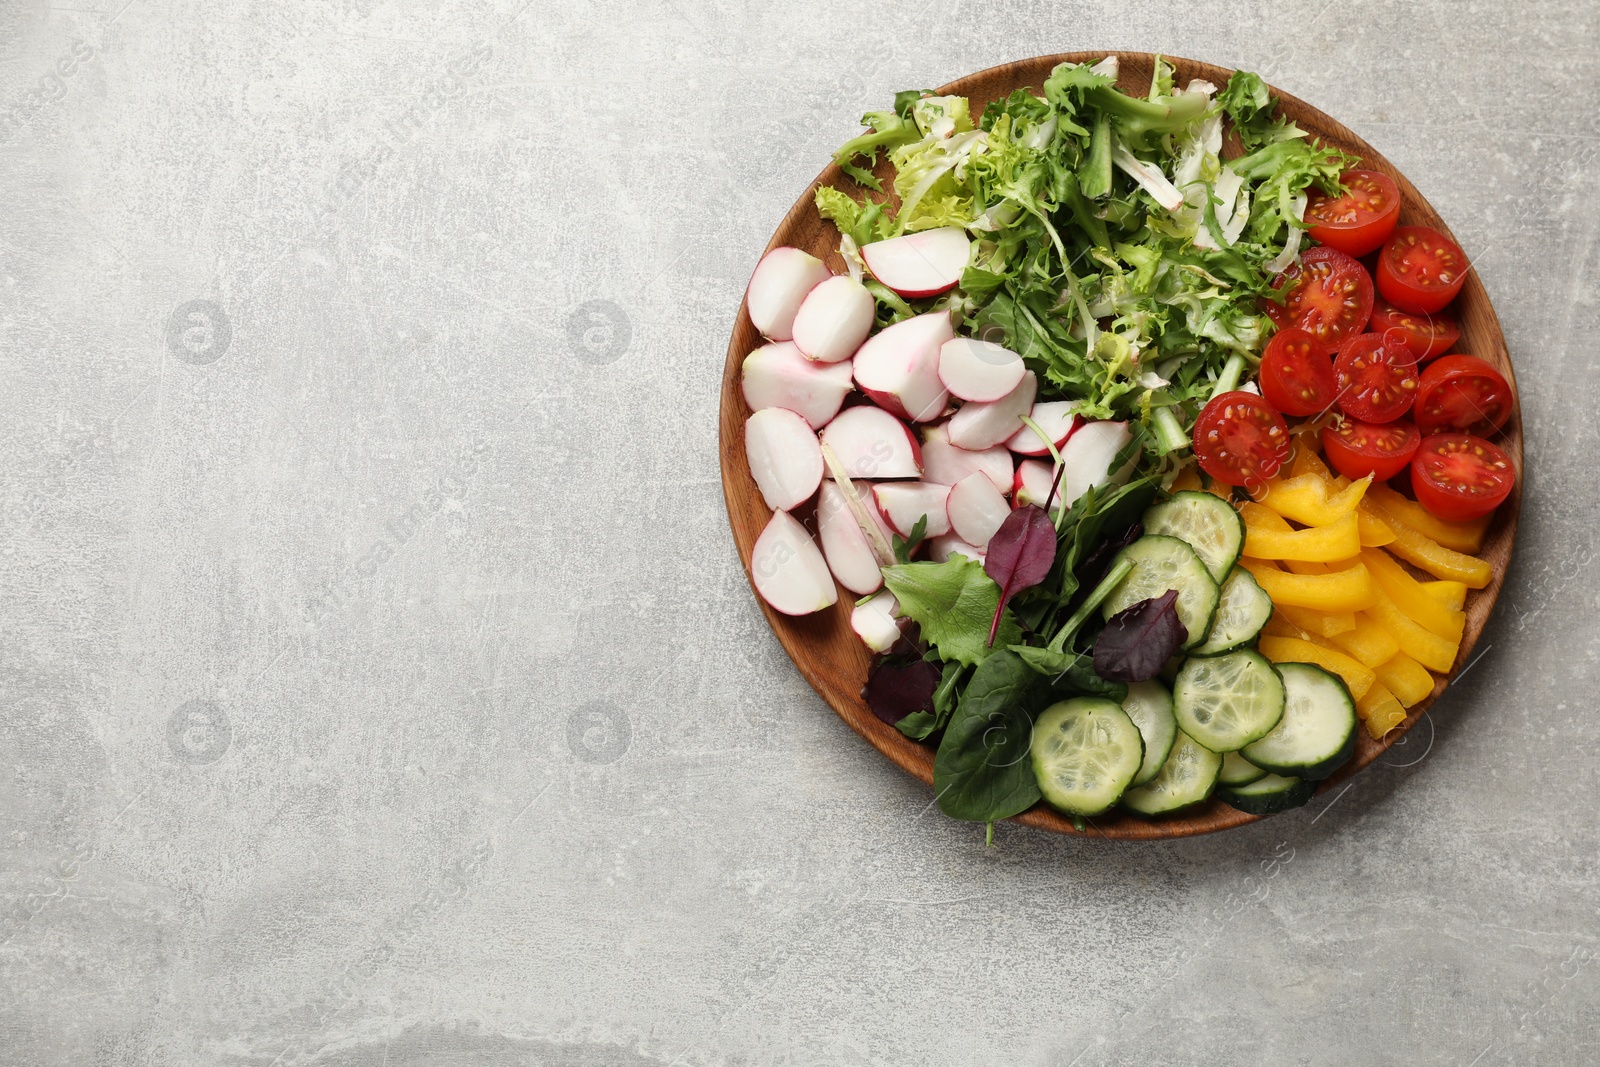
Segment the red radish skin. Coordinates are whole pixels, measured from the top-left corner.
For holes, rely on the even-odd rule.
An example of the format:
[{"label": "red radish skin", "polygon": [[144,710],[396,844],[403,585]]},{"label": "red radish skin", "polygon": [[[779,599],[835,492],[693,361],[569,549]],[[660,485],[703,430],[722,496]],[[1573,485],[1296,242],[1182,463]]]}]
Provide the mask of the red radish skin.
[{"label": "red radish skin", "polygon": [[922,455],[924,471],[923,481],[947,485],[954,485],[969,474],[980,471],[986,474],[1002,493],[1009,493],[1013,479],[1013,462],[1010,454],[1005,448],[994,448],[978,451],[963,449],[950,444],[945,424],[925,428]]},{"label": "red radish skin", "polygon": [[862,246],[860,251],[867,268],[877,280],[901,296],[913,299],[933,296],[949,290],[958,283],[969,259],[971,244],[965,231],[957,227],[943,227],[917,232]]},{"label": "red radish skin", "polygon": [[832,364],[850,359],[869,335],[874,322],[876,307],[874,298],[862,283],[846,275],[827,278],[807,294],[793,321],[793,342],[806,358],[815,362]]},{"label": "red radish skin", "polygon": [[795,317],[802,303],[811,290],[832,276],[820,260],[796,248],[784,246],[774,249],[765,255],[754,271],[747,287],[746,306],[752,322],[763,335],[774,341],[791,340]]},{"label": "red radish skin", "polygon": [[1063,505],[1069,507],[1090,488],[1125,480],[1133,467],[1138,455],[1131,455],[1115,470],[1111,469],[1116,457],[1133,440],[1127,424],[1119,421],[1087,421],[1071,435],[1062,451],[1063,474],[1060,492]]},{"label": "red radish skin", "polygon": [[786,408],[802,416],[814,430],[822,428],[838,413],[846,396],[855,389],[849,363],[829,364],[815,363],[805,358],[791,340],[764,345],[746,357],[742,366],[742,391],[747,404],[754,411],[772,407]]},{"label": "red radish skin", "polygon": [[[1029,417],[1050,437],[1057,450],[1063,447],[1081,421],[1075,413],[1077,403],[1070,401],[1036,402]],[[1014,453],[1027,456],[1044,456],[1049,454],[1049,446],[1030,428],[1025,426],[1005,442],[1005,447]]]},{"label": "red radish skin", "polygon": [[1020,381],[1004,398],[988,403],[966,403],[952,416],[948,424],[949,441],[958,447],[977,451],[1001,445],[1023,428],[1021,417],[1032,412],[1038,381],[1032,371],[1026,371]]},{"label": "red radish skin", "polygon": [[851,625],[853,630],[869,650],[875,653],[886,653],[898,642],[902,634],[898,612],[898,602],[891,592],[883,590],[857,604],[852,610]]},{"label": "red radish skin", "polygon": [[939,377],[951,394],[965,401],[976,402],[992,402],[1004,398],[1020,383],[1026,371],[1025,364],[1019,355],[994,343],[968,338],[956,337],[941,345],[939,361]]},{"label": "red radish skin", "polygon": [[788,615],[806,615],[832,606],[837,600],[837,589],[822,553],[806,529],[786,511],[775,511],[753,547],[751,558],[751,575],[757,591],[775,610]]},{"label": "red radish skin", "polygon": [[920,478],[922,473],[921,449],[909,428],[893,415],[879,408],[863,405],[844,409],[821,432],[821,440],[831,448],[849,477],[875,479]]},{"label": "red radish skin", "polygon": [[854,378],[861,389],[878,405],[896,416],[915,422],[927,421],[940,416],[949,400],[949,395],[938,375],[939,350],[953,335],[948,312],[936,312],[917,316],[895,323],[869,338],[858,350],[853,359]]},{"label": "red radish skin", "polygon": [[929,558],[934,562],[943,563],[958,555],[964,556],[980,564],[984,562],[984,552],[964,541],[953,533],[928,540]]},{"label": "red radish skin", "polygon": [[946,506],[951,487],[925,481],[921,482],[888,482],[874,486],[873,491],[876,504],[890,527],[903,538],[909,537],[919,519],[926,519],[923,537],[933,537],[947,534],[950,530]]},{"label": "red radish skin", "polygon": [[987,477],[981,473],[973,473],[951,488],[947,501],[947,512],[951,530],[960,538],[980,551],[986,550],[990,540],[1009,514],[1011,510],[1005,498]]},{"label": "red radish skin", "polygon": [[776,510],[792,510],[815,494],[822,479],[824,464],[817,435],[800,415],[783,408],[767,408],[753,414],[746,422],[744,435],[748,462],[753,476],[768,506]]},{"label": "red radish skin", "polygon": [[[1014,506],[1019,507],[1031,505],[1043,508],[1049,496],[1054,476],[1054,462],[1029,459],[1019,464],[1016,470],[1013,495]],[[1062,508],[1059,490],[1051,506],[1052,515]]]},{"label": "red radish skin", "polygon": [[[837,483],[829,480],[822,484],[817,510],[818,534],[828,569],[841,584],[858,595],[874,592],[883,585],[880,566],[868,540]],[[863,493],[863,486],[855,486],[875,520],[882,526],[870,493]],[[890,534],[885,526],[881,531],[886,542]]]}]

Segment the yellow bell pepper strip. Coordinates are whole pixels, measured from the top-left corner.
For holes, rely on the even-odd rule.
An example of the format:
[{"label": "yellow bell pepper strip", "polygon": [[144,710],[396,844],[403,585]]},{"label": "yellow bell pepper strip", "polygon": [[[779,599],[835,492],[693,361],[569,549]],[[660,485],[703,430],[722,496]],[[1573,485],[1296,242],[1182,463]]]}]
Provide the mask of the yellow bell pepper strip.
[{"label": "yellow bell pepper strip", "polygon": [[1407,616],[1387,595],[1383,590],[1373,583],[1374,603],[1367,608],[1370,615],[1395,638],[1401,651],[1426,667],[1441,673],[1448,673],[1454,664],[1459,645],[1430,631]]},{"label": "yellow bell pepper strip", "polygon": [[1330,480],[1334,477],[1331,471],[1318,453],[1320,443],[1315,433],[1297,433],[1294,439],[1295,455],[1290,468],[1291,478],[1306,474],[1316,474]]},{"label": "yellow bell pepper strip", "polygon": [[1403,652],[1374,670],[1378,678],[1407,708],[1414,706],[1434,691],[1435,679],[1426,668]]},{"label": "yellow bell pepper strip", "polygon": [[1387,553],[1376,549],[1367,549],[1360,554],[1373,579],[1393,602],[1413,620],[1443,638],[1458,643],[1464,630],[1465,616],[1463,612],[1450,609],[1439,603],[1426,593],[1419,582]]},{"label": "yellow bell pepper strip", "polygon": [[1334,612],[1364,610],[1372,605],[1377,591],[1364,565],[1358,562],[1348,568],[1324,574],[1304,575],[1287,573],[1267,562],[1244,557],[1239,563],[1249,571],[1276,605],[1288,605]]},{"label": "yellow bell pepper strip", "polygon": [[1259,652],[1273,663],[1300,662],[1315,664],[1341,677],[1356,700],[1365,695],[1375,681],[1374,672],[1351,657],[1307,640],[1265,635],[1258,643]]},{"label": "yellow bell pepper strip", "polygon": [[1247,520],[1244,554],[1258,559],[1332,562],[1345,560],[1357,555],[1361,547],[1356,514],[1348,514],[1332,523],[1291,532],[1279,532],[1259,525],[1251,526]]},{"label": "yellow bell pepper strip", "polygon": [[1388,526],[1369,504],[1364,499],[1357,512],[1359,538],[1362,547],[1382,547],[1394,541],[1395,536]]},{"label": "yellow bell pepper strip", "polygon": [[1340,488],[1318,474],[1309,473],[1287,479],[1268,482],[1258,502],[1283,517],[1310,526],[1328,525],[1355,511],[1371,482],[1370,476]]},{"label": "yellow bell pepper strip", "polygon": [[1276,512],[1253,501],[1244,501],[1238,507],[1241,517],[1247,528],[1254,526],[1265,531],[1277,533],[1286,533],[1293,532],[1295,528]]},{"label": "yellow bell pepper strip", "polygon": [[1283,562],[1284,569],[1294,574],[1305,575],[1313,575],[1328,574],[1331,570],[1344,569],[1336,564],[1328,564],[1308,561],[1290,560]]},{"label": "yellow bell pepper strip", "polygon": [[1332,638],[1356,629],[1356,616],[1351,612],[1327,612],[1284,604],[1274,604],[1274,620],[1281,615],[1294,628],[1325,638]]},{"label": "yellow bell pepper strip", "polygon": [[1382,510],[1390,517],[1447,548],[1470,555],[1479,552],[1493,514],[1470,522],[1460,523],[1441,520],[1420,505],[1385,485],[1374,485],[1365,498],[1367,503]]},{"label": "yellow bell pepper strip", "polygon": [[1467,591],[1467,587],[1461,582],[1445,580],[1437,580],[1426,582],[1418,582],[1423,591],[1447,608],[1457,611],[1463,610]]},{"label": "yellow bell pepper strip", "polygon": [[1366,727],[1370,737],[1378,741],[1406,718],[1407,712],[1395,695],[1380,682],[1375,681],[1364,696],[1356,699],[1356,708]]},{"label": "yellow bell pepper strip", "polygon": [[1377,513],[1395,535],[1395,541],[1384,547],[1392,554],[1440,579],[1460,581],[1471,588],[1483,588],[1489,584],[1493,574],[1492,569],[1486,561],[1446,548],[1379,509]]},{"label": "yellow bell pepper strip", "polygon": [[1299,639],[1306,639],[1311,635],[1286,616],[1284,606],[1275,606],[1274,612],[1262,629],[1260,635]]},{"label": "yellow bell pepper strip", "polygon": [[1355,624],[1350,631],[1332,635],[1330,639],[1332,643],[1368,667],[1374,669],[1382,665],[1399,652],[1398,643],[1392,635],[1372,620],[1370,616],[1363,612],[1354,616]]}]

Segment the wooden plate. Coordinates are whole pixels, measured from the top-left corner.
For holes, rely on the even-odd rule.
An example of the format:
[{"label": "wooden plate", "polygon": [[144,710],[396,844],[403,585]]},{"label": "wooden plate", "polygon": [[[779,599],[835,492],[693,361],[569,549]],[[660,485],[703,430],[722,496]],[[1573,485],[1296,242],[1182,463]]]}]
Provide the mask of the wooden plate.
[{"label": "wooden plate", "polygon": [[[848,626],[853,597],[846,593],[833,608],[805,617],[787,617],[761,602],[774,632],[802,674],[848,725],[901,768],[931,786],[935,749],[909,739],[871,714],[860,695],[871,657]],[[771,516],[749,472],[743,445],[743,423],[751,413],[740,391],[741,360],[762,342],[742,303],[727,352],[721,400],[720,446],[723,483],[734,539],[748,575],[754,542]],[[1500,592],[1513,546],[1521,499],[1523,454],[1520,408],[1515,408],[1501,443],[1516,468],[1517,484],[1509,500],[1498,510],[1481,555],[1491,563],[1495,577],[1485,589],[1469,592],[1465,631],[1452,676],[1468,661]],[[1449,228],[1409,181],[1364,140],[1316,108],[1274,88],[1280,110],[1307,131],[1362,159],[1364,167],[1384,171],[1396,180],[1403,196],[1402,224],[1426,224],[1449,234]],[[1115,810],[1090,821],[1088,835],[1117,839],[1162,839],[1196,835],[1239,826],[1257,820],[1214,799],[1180,816],[1147,820]],[[1052,68],[1062,62],[1096,62],[1110,53],[1084,52],[1034,58],[986,70],[945,85],[939,92],[970,97],[974,117],[992,100],[1025,86],[1037,91]],[[855,188],[836,166],[829,164],[790,210],[767,247],[795,246],[824,259],[837,274],[844,271],[834,226],[819,217],[813,205],[814,190],[821,184]],[[1515,384],[1500,325],[1477,273],[1473,271],[1453,306],[1462,332],[1457,349],[1490,360]],[[1437,678],[1433,693],[1410,711],[1407,720],[1377,743],[1361,728],[1354,758],[1320,788],[1333,789],[1377,758],[1414,725],[1443,690],[1448,680]],[[1151,54],[1121,52],[1119,88],[1140,95],[1147,89],[1155,60]],[[1197,76],[1221,87],[1232,72],[1207,63],[1169,57],[1180,85]],[[1015,818],[1023,824],[1062,833],[1078,833],[1069,821],[1042,803]]]}]

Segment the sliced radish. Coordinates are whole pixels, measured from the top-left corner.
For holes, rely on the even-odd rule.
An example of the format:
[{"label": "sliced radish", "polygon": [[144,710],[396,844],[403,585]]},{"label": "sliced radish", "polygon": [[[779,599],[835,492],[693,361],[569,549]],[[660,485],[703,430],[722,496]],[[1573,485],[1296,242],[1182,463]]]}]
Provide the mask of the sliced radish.
[{"label": "sliced radish", "polygon": [[1031,412],[1037,388],[1037,377],[1030,371],[1025,371],[1020,381],[1004,398],[988,403],[966,403],[951,418],[948,424],[949,441],[954,445],[971,450],[981,450],[1002,444],[1024,427],[1020,419]]},{"label": "sliced radish", "polygon": [[918,520],[926,518],[924,537],[935,537],[950,531],[946,508],[950,487],[930,482],[889,482],[873,487],[876,504],[891,528],[903,537],[909,537]]},{"label": "sliced radish", "polygon": [[986,549],[991,538],[1012,510],[1003,495],[983,473],[974,473],[950,488],[947,504],[947,511],[952,531],[964,541],[981,551]]},{"label": "sliced radish", "polygon": [[846,364],[821,364],[807,360],[792,341],[769,343],[746,356],[742,368],[742,387],[745,400],[753,411],[773,407],[785,408],[801,415],[813,429],[819,429],[837,414],[845,398],[854,388],[850,365]]},{"label": "sliced radish", "polygon": [[1026,370],[1025,364],[1019,355],[997,344],[974,339],[957,337],[945,342],[940,349],[939,375],[942,382],[953,395],[965,401],[990,402],[1004,398],[1020,383]]},{"label": "sliced radish", "polygon": [[[867,538],[837,483],[830,480],[822,484],[817,509],[817,522],[820,540],[828,568],[841,584],[858,595],[876,591],[882,584],[880,565]],[[871,502],[871,494],[861,494],[872,512],[873,520],[881,523]],[[883,533],[886,540],[889,532],[885,529]]]},{"label": "sliced radish", "polygon": [[758,592],[777,611],[790,615],[805,615],[833,605],[837,600],[837,590],[823,555],[805,528],[786,511],[776,510],[754,545],[751,560],[751,573]]},{"label": "sliced radish", "polygon": [[834,452],[848,477],[878,479],[919,478],[921,473],[920,450],[914,436],[905,424],[886,411],[866,404],[841,411],[821,432],[821,438]]},{"label": "sliced radish", "polygon": [[853,363],[855,380],[865,393],[885,410],[911,421],[924,421],[939,417],[950,397],[938,375],[939,348],[953,336],[949,313],[934,312],[903,320],[888,327],[868,339],[856,352]]},{"label": "sliced radish", "polygon": [[981,471],[987,475],[1003,493],[1009,492],[1013,481],[1011,455],[1005,448],[997,448],[975,451],[960,448],[950,444],[946,425],[926,427],[922,449],[923,481],[952,486],[972,473]]},{"label": "sliced radish", "polygon": [[905,298],[918,298],[932,296],[952,289],[959,281],[970,257],[970,241],[965,231],[957,227],[940,227],[861,246],[860,253],[872,275],[889,288]]},{"label": "sliced radish", "polygon": [[[1078,403],[1070,401],[1036,402],[1029,417],[1049,436],[1058,450],[1065,444],[1080,421],[1074,413]],[[1011,451],[1022,455],[1041,456],[1048,454],[1049,449],[1044,441],[1030,428],[1026,426],[1006,441],[1005,446]]]},{"label": "sliced radish", "polygon": [[1062,449],[1063,475],[1059,494],[1065,505],[1070,506],[1089,488],[1124,480],[1131,471],[1137,458],[1136,452],[1117,470],[1111,469],[1117,455],[1133,440],[1126,423],[1117,421],[1088,421],[1077,428]]},{"label": "sliced radish", "polygon": [[807,294],[793,320],[793,341],[805,357],[816,362],[832,364],[849,359],[867,338],[873,325],[876,308],[875,300],[864,284],[846,275],[825,279]]},{"label": "sliced radish", "polygon": [[[1015,506],[1020,507],[1029,504],[1043,508],[1049,496],[1054,474],[1054,462],[1029,459],[1018,465],[1015,477],[1013,499]],[[1052,513],[1059,511],[1061,506],[1059,488],[1051,508]]]},{"label": "sliced radish", "polygon": [[804,299],[811,290],[831,276],[825,265],[818,259],[796,248],[784,246],[772,250],[764,256],[753,273],[747,288],[746,306],[752,322],[763,335],[773,340],[787,340],[791,338],[795,317]]},{"label": "sliced radish", "polygon": [[932,561],[940,563],[946,562],[955,555],[962,555],[981,564],[984,560],[984,552],[966,542],[956,535],[952,533],[928,540],[929,556]]},{"label": "sliced radish", "polygon": [[851,613],[851,627],[870,650],[876,653],[887,653],[901,637],[897,600],[889,591],[883,590],[857,604]]},{"label": "sliced radish", "polygon": [[803,417],[792,411],[774,407],[755,412],[745,423],[745,446],[751,472],[768,506],[776,510],[791,510],[811,497],[822,480],[823,460],[817,436]]}]

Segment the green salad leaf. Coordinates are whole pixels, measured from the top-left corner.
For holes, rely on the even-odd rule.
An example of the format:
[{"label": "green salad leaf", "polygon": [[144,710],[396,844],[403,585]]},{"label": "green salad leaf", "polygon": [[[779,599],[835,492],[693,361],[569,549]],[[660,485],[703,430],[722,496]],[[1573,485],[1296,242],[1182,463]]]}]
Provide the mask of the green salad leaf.
[{"label": "green salad leaf", "polygon": [[[1000,590],[978,562],[958,555],[943,563],[915,562],[883,568],[884,583],[899,603],[901,612],[919,624],[923,638],[937,648],[940,658],[975,667],[991,653],[987,638],[999,602]],[[1003,611],[995,645],[1002,646],[1021,642],[1022,631],[1010,609]]]},{"label": "green salad leaf", "polygon": [[935,758],[933,782],[940,809],[956,819],[985,822],[1007,818],[1031,807],[1041,796],[1028,753],[1036,702],[1047,691],[1041,678],[1014,652],[1000,649],[977,667],[946,729]]}]

